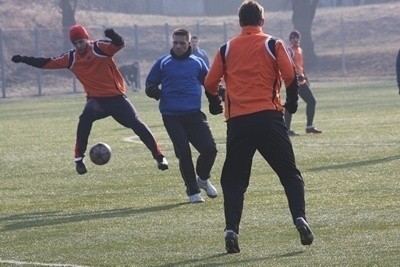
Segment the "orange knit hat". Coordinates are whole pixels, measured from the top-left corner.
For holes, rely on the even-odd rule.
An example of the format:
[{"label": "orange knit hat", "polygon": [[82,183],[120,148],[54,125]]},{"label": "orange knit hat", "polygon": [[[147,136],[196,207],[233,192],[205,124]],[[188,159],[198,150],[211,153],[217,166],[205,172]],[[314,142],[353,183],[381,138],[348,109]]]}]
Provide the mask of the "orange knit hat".
[{"label": "orange knit hat", "polygon": [[79,25],[75,25],[70,28],[69,34],[71,42],[73,42],[79,39],[89,39],[89,35],[85,28],[83,26]]}]

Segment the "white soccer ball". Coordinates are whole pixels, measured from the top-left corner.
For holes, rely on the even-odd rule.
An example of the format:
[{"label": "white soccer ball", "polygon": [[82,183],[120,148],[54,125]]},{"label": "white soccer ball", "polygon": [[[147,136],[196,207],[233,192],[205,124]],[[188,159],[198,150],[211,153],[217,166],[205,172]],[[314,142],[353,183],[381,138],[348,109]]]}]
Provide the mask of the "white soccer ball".
[{"label": "white soccer ball", "polygon": [[109,161],[111,157],[111,147],[107,144],[102,142],[98,142],[91,147],[89,155],[92,162],[97,165],[103,165],[109,162]]}]

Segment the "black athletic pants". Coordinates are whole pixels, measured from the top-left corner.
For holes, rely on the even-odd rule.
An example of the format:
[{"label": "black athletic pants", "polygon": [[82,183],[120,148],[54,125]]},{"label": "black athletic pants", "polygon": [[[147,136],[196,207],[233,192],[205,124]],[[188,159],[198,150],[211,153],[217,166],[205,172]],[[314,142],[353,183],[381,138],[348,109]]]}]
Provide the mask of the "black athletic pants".
[{"label": "black athletic pants", "polygon": [[94,121],[111,116],[119,123],[124,126],[133,130],[133,131],[142,141],[151,152],[154,159],[162,157],[161,151],[153,135],[148,127],[139,118],[135,108],[128,98],[123,95],[113,97],[101,98],[92,97],[88,98],[82,114],[80,115],[77,130],[77,136],[75,148],[75,158],[83,157],[87,148],[88,140],[92,127]]},{"label": "black athletic pants", "polygon": [[[175,116],[167,115],[163,115],[163,119],[164,125],[174,146],[175,154],[179,161],[180,171],[186,187],[188,196],[199,193],[201,192],[197,184],[196,175],[204,180],[210,179],[210,173],[216,158],[217,152],[216,144],[208,124],[205,114],[200,111],[197,112]],[[192,155],[190,143],[199,153],[196,163],[196,168],[195,170]]]},{"label": "black athletic pants", "polygon": [[227,131],[226,158],[223,166],[221,182],[224,198],[224,208],[226,224],[226,230],[232,230],[239,234],[239,225],[241,220],[244,200],[244,195],[249,185],[253,156],[257,150],[277,174],[284,189],[288,200],[289,206],[293,221],[298,217],[305,217],[304,183],[300,172],[297,168],[291,142],[287,133],[282,114],[277,111],[263,111],[230,119],[227,121]]},{"label": "black athletic pants", "polygon": [[[316,101],[312,92],[310,88],[307,83],[300,85],[298,93],[301,99],[303,99],[306,104],[306,117],[307,119],[306,126],[312,126],[313,124],[315,114],[316,106]],[[285,124],[288,130],[290,130],[291,126],[292,114],[290,114],[286,109],[284,117],[285,119]]]}]

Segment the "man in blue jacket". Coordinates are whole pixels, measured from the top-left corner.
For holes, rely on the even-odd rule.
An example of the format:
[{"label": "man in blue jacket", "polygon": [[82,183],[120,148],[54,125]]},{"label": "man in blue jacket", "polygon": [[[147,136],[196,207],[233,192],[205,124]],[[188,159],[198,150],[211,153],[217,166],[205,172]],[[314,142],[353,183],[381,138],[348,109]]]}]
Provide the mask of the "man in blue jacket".
[{"label": "man in blue jacket", "polygon": [[[201,110],[202,85],[208,72],[208,68],[202,59],[192,54],[190,43],[190,33],[185,29],[176,29],[173,33],[172,49],[169,54],[165,55],[158,59],[151,69],[146,80],[146,95],[159,101],[159,109],[162,115],[163,123],[174,146],[175,154],[179,161],[180,171],[185,184],[190,203],[199,203],[204,202],[200,192],[200,188],[205,190],[209,198],[215,198],[218,190],[209,182],[210,175],[217,153],[217,148],[205,115]],[[210,103],[209,108],[211,114],[215,115],[223,112],[220,97],[206,94]],[[190,144],[199,152],[195,168],[193,163]]]},{"label": "man in blue jacket", "polygon": [[209,69],[210,66],[209,63],[208,55],[205,50],[201,49],[199,45],[200,41],[198,37],[199,36],[193,35],[191,38],[191,43],[192,53],[197,56],[203,59]]}]

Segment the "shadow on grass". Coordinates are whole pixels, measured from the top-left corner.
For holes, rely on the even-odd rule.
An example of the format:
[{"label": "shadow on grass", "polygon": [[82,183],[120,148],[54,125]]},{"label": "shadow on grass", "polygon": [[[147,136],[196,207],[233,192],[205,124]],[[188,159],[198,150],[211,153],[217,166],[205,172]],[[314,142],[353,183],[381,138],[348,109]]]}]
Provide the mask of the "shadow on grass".
[{"label": "shadow on grass", "polygon": [[393,156],[384,158],[368,160],[353,162],[342,164],[323,166],[314,168],[310,168],[306,170],[309,171],[318,171],[331,170],[340,169],[353,168],[370,165],[378,164],[382,163],[386,163],[389,161],[399,160],[400,159],[400,155],[396,155],[398,156]]},{"label": "shadow on grass", "polygon": [[[298,250],[300,251],[295,251],[287,253],[280,255],[273,255],[262,257],[246,259],[240,259],[234,260],[241,254],[234,254],[220,253],[207,257],[202,257],[198,259],[184,260],[179,262],[169,263],[156,266],[159,267],[185,266],[189,265],[192,266],[223,266],[243,264],[250,264],[256,266],[261,266],[256,262],[261,262],[274,259],[288,257],[297,256],[304,253],[304,250]],[[219,258],[224,260],[223,264],[219,263],[204,263],[213,259],[217,259]]]},{"label": "shadow on grass", "polygon": [[145,213],[149,213],[169,210],[189,203],[184,203],[180,203],[160,206],[150,207],[140,209],[128,208],[108,210],[93,212],[63,214],[57,211],[53,212],[45,212],[27,213],[9,216],[8,217],[0,218],[0,221],[6,222],[6,226],[1,229],[2,232],[11,231],[35,227],[48,226],[55,225],[78,222],[102,219],[127,217]]}]

